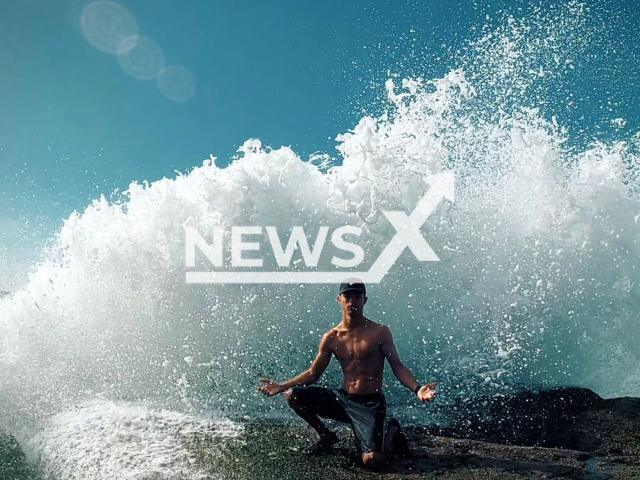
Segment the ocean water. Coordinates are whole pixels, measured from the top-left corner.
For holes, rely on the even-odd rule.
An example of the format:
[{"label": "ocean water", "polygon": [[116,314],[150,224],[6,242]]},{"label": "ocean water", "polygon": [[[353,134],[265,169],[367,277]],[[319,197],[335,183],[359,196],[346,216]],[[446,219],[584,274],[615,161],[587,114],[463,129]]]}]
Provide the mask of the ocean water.
[{"label": "ocean water", "polygon": [[[442,261],[420,263],[406,250],[380,284],[370,286],[366,315],[391,327],[402,359],[422,381],[439,380],[439,398],[432,408],[421,405],[387,372],[386,390],[392,413],[407,424],[440,420],[454,401],[482,394],[505,393],[524,386],[576,385],[591,388],[603,396],[640,395],[639,258],[640,253],[639,134],[624,129],[624,119],[611,119],[620,127],[613,137],[577,148],[570,129],[557,120],[550,90],[586,51],[585,39],[597,35],[586,9],[578,3],[523,18],[505,16],[499,28],[483,29],[459,57],[459,64],[444,77],[404,79],[390,74],[378,116],[364,116],[352,131],[336,136],[343,163],[334,165],[327,154],[303,160],[290,148],[271,149],[250,138],[228,168],[218,168],[213,158],[183,174],[142,185],[133,183],[125,194],[95,200],[84,212],[71,214],[22,289],[0,297],[0,428],[14,436],[41,479],[179,479],[222,478],[222,474],[202,468],[188,442],[199,436],[215,437],[219,456],[231,455],[223,445],[241,442],[244,422],[294,421],[282,397],[266,398],[255,390],[261,375],[284,381],[309,366],[322,333],[340,321],[335,285],[190,285],[185,283],[184,228],[193,225],[202,233],[220,225],[272,225],[286,233],[292,225],[303,225],[314,239],[319,226],[360,225],[366,258],[376,258],[395,232],[382,215],[383,210],[411,210],[428,189],[424,177],[451,169],[456,175],[456,203],[443,202],[421,230]],[[322,378],[326,385],[337,385],[341,376],[335,361]],[[331,255],[318,264],[327,267]]]}]

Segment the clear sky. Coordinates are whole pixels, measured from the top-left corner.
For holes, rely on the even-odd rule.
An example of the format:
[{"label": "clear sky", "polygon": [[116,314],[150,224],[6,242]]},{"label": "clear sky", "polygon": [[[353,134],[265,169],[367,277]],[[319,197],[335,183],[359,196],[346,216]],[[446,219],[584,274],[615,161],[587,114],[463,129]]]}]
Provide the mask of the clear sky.
[{"label": "clear sky", "polygon": [[[116,56],[102,52],[87,42],[79,21],[88,0],[23,0],[0,2],[0,167],[0,267],[10,259],[28,261],[74,209],[83,210],[92,200],[117,188],[124,190],[131,181],[156,180],[199,165],[212,154],[225,164],[247,138],[258,138],[270,146],[290,145],[304,159],[317,150],[335,154],[335,136],[352,128],[363,115],[380,107],[388,72],[435,78],[458,66],[446,52],[473,39],[489,15],[557,2],[442,0],[388,0],[364,1],[326,0],[320,2],[271,0],[118,1],[137,21],[139,33],[153,39],[163,51],[166,65],[179,65],[189,70],[195,79],[196,93],[185,102],[170,102],[160,92],[154,80],[140,81],[123,71]],[[638,63],[635,49],[633,65],[617,65],[617,57],[609,61],[618,78],[574,87],[593,94],[593,103],[576,116],[601,109],[612,88],[635,81],[636,95],[627,87],[621,94],[620,115],[637,124]],[[626,16],[621,29],[638,29],[638,5],[619,2],[597,2],[605,13]],[[628,31],[616,32],[624,51]],[[582,71],[594,73],[600,63],[599,59]]]}]

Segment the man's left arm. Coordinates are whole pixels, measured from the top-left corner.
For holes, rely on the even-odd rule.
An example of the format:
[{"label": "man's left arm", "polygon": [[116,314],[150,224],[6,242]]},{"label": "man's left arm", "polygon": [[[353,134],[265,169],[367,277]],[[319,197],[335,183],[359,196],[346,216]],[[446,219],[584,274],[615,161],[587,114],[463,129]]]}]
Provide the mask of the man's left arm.
[{"label": "man's left arm", "polygon": [[[411,371],[404,365],[400,359],[389,327],[383,326],[383,336],[381,346],[383,352],[394,374],[403,385],[415,392],[419,399],[423,402],[432,400],[435,396],[435,386],[438,384],[434,382],[426,385],[421,385],[415,378]],[[420,388],[416,391],[419,386]]]}]

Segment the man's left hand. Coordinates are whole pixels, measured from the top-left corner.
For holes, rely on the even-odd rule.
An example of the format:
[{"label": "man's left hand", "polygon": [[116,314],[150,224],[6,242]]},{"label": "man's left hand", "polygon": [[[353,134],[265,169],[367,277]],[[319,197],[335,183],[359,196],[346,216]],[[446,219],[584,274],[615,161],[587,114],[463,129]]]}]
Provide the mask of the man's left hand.
[{"label": "man's left hand", "polygon": [[424,403],[432,400],[436,395],[435,388],[438,384],[437,382],[433,382],[423,386],[419,389],[417,393],[417,397]]}]

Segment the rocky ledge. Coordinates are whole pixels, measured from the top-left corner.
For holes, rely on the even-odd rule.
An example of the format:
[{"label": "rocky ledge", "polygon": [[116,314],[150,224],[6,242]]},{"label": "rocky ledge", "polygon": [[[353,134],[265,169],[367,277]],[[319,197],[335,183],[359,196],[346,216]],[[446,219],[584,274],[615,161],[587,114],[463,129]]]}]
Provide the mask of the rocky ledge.
[{"label": "rocky ledge", "polygon": [[384,472],[370,472],[360,467],[349,428],[341,428],[338,433],[342,439],[333,452],[321,458],[309,459],[298,452],[315,439],[310,428],[279,425],[248,424],[241,443],[234,447],[211,444],[211,439],[194,442],[202,467],[223,474],[225,478],[275,480],[330,479],[461,479],[536,479],[551,478],[597,480],[616,479],[640,480],[640,398],[603,399],[588,389],[560,388],[537,392],[525,391],[510,396],[478,398],[471,402],[462,403],[452,410],[458,413],[452,424],[446,428],[434,426],[406,429],[414,457],[400,459]]}]

